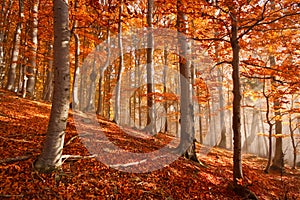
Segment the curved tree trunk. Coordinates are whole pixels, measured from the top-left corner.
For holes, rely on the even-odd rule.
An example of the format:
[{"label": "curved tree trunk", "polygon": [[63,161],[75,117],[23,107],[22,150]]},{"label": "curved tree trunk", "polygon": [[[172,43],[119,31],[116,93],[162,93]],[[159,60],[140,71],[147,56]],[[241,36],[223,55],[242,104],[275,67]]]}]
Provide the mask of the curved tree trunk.
[{"label": "curved tree trunk", "polygon": [[54,93],[50,117],[46,137],[41,155],[37,159],[34,164],[34,167],[38,170],[43,172],[52,171],[57,169],[61,167],[62,162],[61,158],[63,149],[65,132],[68,116],[69,105],[70,97],[70,80],[69,57],[69,42],[70,38],[69,34],[69,30],[68,3],[64,0],[54,0],[54,14],[54,69],[55,67],[54,74],[55,81],[54,88]]}]

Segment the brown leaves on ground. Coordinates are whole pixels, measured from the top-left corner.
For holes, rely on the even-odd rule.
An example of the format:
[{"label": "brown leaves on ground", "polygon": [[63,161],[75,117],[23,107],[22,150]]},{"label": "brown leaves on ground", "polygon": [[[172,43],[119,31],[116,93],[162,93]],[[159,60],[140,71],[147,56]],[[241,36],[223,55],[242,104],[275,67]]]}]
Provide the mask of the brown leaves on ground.
[{"label": "brown leaves on ground", "polygon": [[[32,163],[40,153],[45,136],[50,110],[50,104],[19,98],[12,93],[0,90],[0,193],[0,198],[15,199],[136,199],[226,199],[241,199],[232,190],[232,153],[223,149],[213,148],[207,155],[199,158],[209,167],[206,168],[184,159],[180,158],[168,166],[160,170],[149,173],[142,173],[138,174],[121,172],[108,167],[100,162],[96,158],[78,159],[69,159],[64,162],[62,171],[50,174],[39,174],[33,170]],[[284,175],[272,173],[268,174],[262,173],[267,160],[251,155],[243,155],[243,167],[245,179],[241,180],[241,184],[246,186],[261,199],[300,199],[300,170],[292,170],[287,167]],[[127,135],[111,122],[99,119],[103,127],[102,131],[114,142],[120,147],[135,152],[149,152],[159,148],[169,141],[171,137],[160,134],[153,139],[142,138],[136,139],[132,136]],[[73,138],[64,149],[64,154],[86,156],[90,154],[77,135],[74,119],[70,116],[66,133],[66,143]],[[198,152],[204,149],[197,145]],[[136,134],[142,134],[135,130]]]}]

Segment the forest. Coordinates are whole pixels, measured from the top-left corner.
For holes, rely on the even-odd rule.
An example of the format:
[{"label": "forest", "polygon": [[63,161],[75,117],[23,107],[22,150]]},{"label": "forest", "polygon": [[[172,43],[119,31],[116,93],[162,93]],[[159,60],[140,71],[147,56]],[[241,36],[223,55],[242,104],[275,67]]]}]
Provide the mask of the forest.
[{"label": "forest", "polygon": [[0,10],[0,197],[10,199],[226,199],[300,199],[300,92],[300,38],[300,2],[287,0],[211,0],[192,1],[188,0],[52,0],[1,0]]}]

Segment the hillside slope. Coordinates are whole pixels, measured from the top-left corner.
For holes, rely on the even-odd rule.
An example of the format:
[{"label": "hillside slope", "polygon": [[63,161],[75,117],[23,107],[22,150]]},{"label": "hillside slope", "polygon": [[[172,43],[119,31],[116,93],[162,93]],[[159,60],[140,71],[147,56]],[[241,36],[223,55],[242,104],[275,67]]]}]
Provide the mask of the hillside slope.
[{"label": "hillside slope", "polygon": [[[176,161],[160,170],[149,173],[125,173],[108,167],[93,157],[88,157],[90,154],[78,136],[71,111],[66,132],[64,155],[82,155],[81,159],[75,157],[65,160],[62,171],[51,174],[40,174],[32,169],[32,163],[40,153],[45,136],[50,110],[50,104],[26,99],[22,99],[4,90],[0,90],[0,198],[15,199],[136,199],[231,199],[241,199],[231,190],[232,174],[232,152],[217,148],[212,148],[208,154],[199,159],[209,167],[206,168],[182,158],[177,159]],[[267,160],[251,155],[243,155],[243,168],[245,177],[245,184],[261,199],[300,199],[300,171],[287,168],[283,175],[274,173],[266,174],[262,172]],[[99,119],[103,131],[119,146],[127,150],[135,152],[150,152],[163,146],[170,140],[169,136],[160,134],[151,140],[139,137],[138,139],[127,135],[113,123],[104,119]],[[200,145],[196,145],[199,152],[203,149]],[[133,132],[136,130],[128,130]],[[139,132],[136,134],[144,134]]]}]

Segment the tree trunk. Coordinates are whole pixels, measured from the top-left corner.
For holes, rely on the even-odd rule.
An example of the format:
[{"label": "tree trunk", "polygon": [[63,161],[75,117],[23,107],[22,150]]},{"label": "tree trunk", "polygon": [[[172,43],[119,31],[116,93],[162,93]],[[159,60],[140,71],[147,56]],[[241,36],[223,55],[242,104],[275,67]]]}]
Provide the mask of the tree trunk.
[{"label": "tree trunk", "polygon": [[177,27],[179,34],[178,33],[179,51],[179,55],[180,79],[180,119],[181,129],[179,150],[182,151],[181,147],[182,148],[187,148],[184,153],[184,157],[185,157],[196,162],[199,162],[198,158],[197,158],[195,149],[194,126],[192,98],[191,73],[191,62],[186,58],[190,58],[187,53],[190,53],[190,47],[186,38],[183,34],[186,34],[188,28],[187,15],[183,12],[185,5],[181,0],[177,0]]},{"label": "tree trunk", "polygon": [[53,90],[53,61],[50,57],[52,57],[53,51],[52,43],[51,45],[50,43],[48,52],[49,50],[48,57],[49,55],[48,66],[46,76],[46,80],[44,86],[43,96],[43,100],[47,101],[51,101],[52,100]]},{"label": "tree trunk", "polygon": [[168,101],[166,96],[167,92],[167,77],[168,61],[168,52],[167,47],[164,47],[164,61],[163,78],[163,89],[164,99],[164,103],[165,117],[164,131],[162,132],[167,133],[168,131]]},{"label": "tree trunk", "polygon": [[63,0],[54,0],[53,4],[54,26],[54,80],[55,78],[53,99],[50,117],[46,137],[41,155],[37,159],[34,164],[34,167],[38,170],[44,172],[52,171],[57,169],[61,167],[62,162],[61,158],[63,149],[66,125],[67,123],[69,106],[70,96],[70,79],[69,56],[69,39],[70,41],[69,28],[68,5],[67,1]]},{"label": "tree trunk", "polygon": [[[295,128],[293,128],[293,122],[292,113],[289,112],[289,116],[288,114],[289,120],[288,119],[289,123],[289,126],[290,136],[292,144],[293,150],[293,161],[292,168],[295,169],[296,169],[297,153],[297,145],[295,140],[294,131],[297,129]],[[294,108],[294,98],[292,95],[291,104],[291,108],[289,109],[293,110]],[[297,125],[295,126],[297,127]]]},{"label": "tree trunk", "polygon": [[7,42],[7,37],[9,30],[10,29],[4,27],[9,27],[9,23],[10,23],[9,19],[9,15],[10,15],[12,9],[11,9],[13,4],[13,0],[9,0],[8,2],[6,0],[2,1],[2,7],[1,14],[0,19],[1,17],[0,24],[0,66],[0,87],[3,87],[5,75],[5,67],[6,63],[5,58],[5,52],[10,52],[5,50],[5,45]]},{"label": "tree trunk", "polygon": [[[78,25],[78,21],[76,20],[73,25],[75,44],[75,65],[73,81],[72,100],[72,109],[74,110],[78,110],[79,108],[79,83],[80,77],[79,79],[80,73],[80,69],[79,65],[80,63],[79,59],[80,53],[80,39],[79,35],[76,31]],[[78,1],[76,0],[75,3],[75,12],[77,12],[78,8]]]},{"label": "tree trunk", "polygon": [[110,22],[108,22],[107,33],[107,37],[106,41],[107,47],[106,51],[107,51],[106,61],[103,67],[100,68],[100,74],[98,86],[99,88],[99,93],[98,104],[96,113],[99,115],[103,116],[103,107],[104,97],[103,84],[102,84],[104,77],[104,73],[107,68],[109,64],[110,56],[111,53],[110,48],[111,44],[110,37]]},{"label": "tree trunk", "polygon": [[124,68],[124,59],[123,50],[122,25],[122,21],[123,5],[123,1],[120,1],[119,15],[118,30],[118,36],[119,54],[119,68],[117,76],[117,80],[116,87],[115,92],[116,90],[115,99],[115,105],[114,118],[114,122],[118,124],[120,123],[121,104],[121,89],[122,75]]},{"label": "tree trunk", "polygon": [[270,119],[269,114],[270,116],[270,103],[269,99],[270,97],[266,94],[265,87],[265,81],[264,79],[263,90],[263,94],[266,100],[266,104],[267,108],[266,113],[266,120],[269,126],[268,133],[269,146],[268,155],[268,161],[266,166],[264,170],[265,173],[268,173],[270,168],[271,163],[272,151],[272,134],[273,124]]},{"label": "tree trunk", "polygon": [[11,61],[8,74],[8,79],[6,88],[7,90],[14,91],[16,76],[16,71],[19,54],[19,50],[21,38],[22,27],[22,23],[24,16],[24,0],[19,0],[19,21],[17,25],[13,42],[14,42],[12,53]]},{"label": "tree trunk", "polygon": [[32,46],[30,49],[31,53],[29,62],[30,64],[27,68],[27,73],[28,77],[26,88],[27,91],[30,95],[32,97],[34,96],[34,92],[36,79],[37,61],[37,57],[38,39],[38,16],[39,0],[34,0],[32,3],[32,25],[31,40]]},{"label": "tree trunk", "polygon": [[283,146],[282,141],[282,121],[280,109],[280,103],[278,99],[276,99],[274,103],[275,117],[275,138],[276,136],[275,145],[275,153],[272,162],[272,166],[271,164],[270,169],[275,170],[282,172],[284,169],[284,157],[282,147]]},{"label": "tree trunk", "polygon": [[[243,116],[243,127],[245,142],[243,143],[247,145],[242,147],[245,147],[245,150],[248,154],[248,140],[247,142],[248,138],[248,131],[246,113],[246,107],[244,107],[242,108]],[[245,105],[245,99],[243,95],[242,97],[243,101],[243,105]]]},{"label": "tree trunk", "polygon": [[242,164],[242,160],[241,155],[242,157],[241,148],[241,86],[240,82],[239,61],[239,56],[240,48],[238,38],[238,24],[234,15],[232,18],[231,32],[232,31],[231,41],[231,45],[233,53],[232,64],[233,72],[232,70],[233,90],[233,115],[232,119],[233,139],[234,143],[233,150],[234,148],[233,157],[233,178],[235,187],[238,186],[238,181],[239,179],[243,179]]},{"label": "tree trunk", "polygon": [[253,112],[252,121],[251,126],[250,135],[246,137],[244,142],[242,150],[247,152],[249,151],[249,147],[251,146],[254,141],[256,137],[256,133],[258,118],[258,111],[254,109]]},{"label": "tree trunk", "polygon": [[153,64],[154,44],[154,40],[152,31],[153,27],[152,22],[153,24],[153,18],[154,0],[148,0],[147,9],[148,10],[147,15],[147,26],[149,31],[147,37],[147,118],[146,131],[148,131],[152,135],[155,131],[155,117],[154,98],[153,94],[154,92],[154,71]]}]

